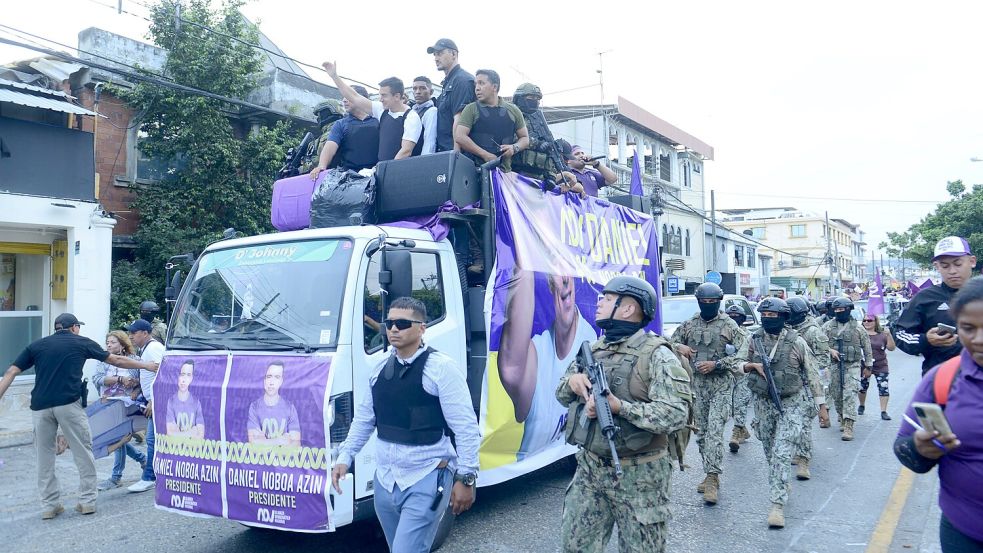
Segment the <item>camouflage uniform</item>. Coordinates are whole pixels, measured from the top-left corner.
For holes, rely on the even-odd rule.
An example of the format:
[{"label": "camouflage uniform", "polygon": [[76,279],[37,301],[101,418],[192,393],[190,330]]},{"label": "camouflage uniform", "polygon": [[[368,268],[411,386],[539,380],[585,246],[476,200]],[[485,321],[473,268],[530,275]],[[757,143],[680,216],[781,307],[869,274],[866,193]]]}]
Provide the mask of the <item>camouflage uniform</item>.
[{"label": "camouflage uniform", "polygon": [[164,344],[168,329],[167,325],[159,318],[154,318],[151,324],[152,328],[151,335],[152,338],[158,341],[162,344]]},{"label": "camouflage uniform", "polygon": [[[755,389],[753,380],[764,381],[756,372],[749,374],[749,382],[755,393],[755,419],[752,425],[756,435],[762,443],[769,468],[769,496],[773,504],[786,505],[788,497],[792,455],[801,433],[801,421],[806,417],[806,413],[814,410],[815,402],[811,407],[808,388],[802,383],[810,378],[809,373],[815,371],[806,341],[787,328],[777,336],[769,334],[762,329],[754,334],[761,337],[768,356],[779,340],[791,340],[792,344],[783,360],[781,345],[772,361],[773,368],[781,362],[785,363],[792,377],[786,380],[787,386],[780,386],[782,413],[777,409],[768,395]],[[755,350],[753,340],[747,354],[750,362],[761,363],[761,354]]]},{"label": "camouflage uniform", "polygon": [[841,391],[838,366],[838,361],[831,361],[829,370],[830,376],[830,382],[827,392],[827,396],[832,398],[834,407],[840,418],[844,421],[855,421],[858,415],[859,395],[861,372],[861,363],[865,358],[868,363],[872,363],[873,356],[869,336],[856,320],[851,318],[847,323],[843,324],[833,319],[823,325],[823,330],[827,337],[830,349],[837,349],[837,338],[841,337],[845,339],[844,347],[845,351],[840,353],[844,363],[844,383]]},{"label": "camouflage uniform", "polygon": [[[682,428],[686,423],[692,398],[687,374],[665,341],[653,334],[641,330],[627,338],[609,343],[601,339],[593,347],[595,358],[604,367],[613,394],[622,400],[622,411],[613,418],[622,431],[615,438],[624,473],[617,479],[609,460],[610,454],[604,455],[606,444],[599,448],[596,419],[583,419],[590,423],[584,427],[580,416],[568,416],[567,425],[568,441],[578,427],[586,428],[587,443],[577,454],[577,470],[565,496],[562,520],[563,551],[582,553],[603,552],[610,538],[614,523],[618,524],[620,552],[664,552],[670,515],[669,506],[671,464],[666,447],[667,435]],[[568,386],[569,377],[578,372],[578,364],[574,363],[560,380],[556,395],[559,402],[570,407],[573,414],[584,402]],[[630,437],[651,435],[641,453],[633,457],[625,439],[626,431]],[[630,368],[630,376],[626,378],[616,374]],[[647,359],[647,363],[638,362],[639,357]],[[626,394],[622,388],[630,388],[631,392]]]},{"label": "camouflage uniform", "polygon": [[[736,323],[726,315],[720,313],[716,318],[705,321],[697,314],[677,328],[672,337],[672,343],[690,346],[696,352],[690,362],[693,368],[694,407],[698,442],[705,474],[720,474],[722,470],[725,426],[731,415],[734,376],[740,372],[747,355],[747,337]],[[697,372],[697,364],[703,361],[718,361],[718,368],[706,375]]]},{"label": "camouflage uniform", "polygon": [[[733,394],[733,416],[735,426],[742,427],[746,427],[748,411],[752,400],[752,394],[750,390],[747,386],[747,375],[739,375],[735,382]],[[749,332],[745,329],[739,326],[738,329],[747,341],[750,336]]]},{"label": "camouflage uniform", "polygon": [[819,411],[818,405],[825,404],[825,389],[821,381],[820,373],[830,362],[828,340],[826,335],[813,317],[808,317],[801,324],[788,326],[797,332],[805,341],[808,347],[807,354],[810,358],[807,393],[804,397],[800,434],[795,447],[794,456],[810,460],[812,456],[812,424]]}]

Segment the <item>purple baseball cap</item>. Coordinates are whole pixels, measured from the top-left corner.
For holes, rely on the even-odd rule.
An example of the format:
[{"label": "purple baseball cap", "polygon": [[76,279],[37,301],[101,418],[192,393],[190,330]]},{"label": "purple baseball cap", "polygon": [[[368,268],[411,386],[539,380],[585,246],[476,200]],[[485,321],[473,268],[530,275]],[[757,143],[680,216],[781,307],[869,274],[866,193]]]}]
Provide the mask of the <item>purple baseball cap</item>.
[{"label": "purple baseball cap", "polygon": [[578,145],[573,145],[572,148],[572,153],[576,154],[579,151],[584,151],[582,147]]},{"label": "purple baseball cap", "polygon": [[932,261],[934,261],[941,257],[947,256],[952,257],[971,255],[969,244],[966,239],[956,236],[949,236],[940,240],[935,246]]}]

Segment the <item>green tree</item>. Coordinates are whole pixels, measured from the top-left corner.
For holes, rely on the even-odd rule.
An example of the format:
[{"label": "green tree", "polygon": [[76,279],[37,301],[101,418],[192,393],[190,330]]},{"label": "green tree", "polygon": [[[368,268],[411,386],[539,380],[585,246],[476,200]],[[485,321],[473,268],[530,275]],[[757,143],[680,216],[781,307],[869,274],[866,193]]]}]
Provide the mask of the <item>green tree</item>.
[{"label": "green tree", "polygon": [[[169,160],[170,168],[160,181],[141,189],[135,205],[140,213],[140,225],[134,237],[137,244],[136,261],[141,273],[157,282],[156,291],[159,299],[163,289],[163,266],[169,257],[186,252],[199,253],[208,243],[219,238],[225,228],[234,227],[242,234],[251,235],[271,231],[270,208],[273,181],[288,146],[297,141],[286,122],[241,135],[232,121],[240,108],[221,101],[161,87],[151,83],[141,83],[130,89],[118,88],[118,93],[141,114],[141,129],[147,135],[140,145],[142,151],[158,159]],[[178,20],[174,2],[160,2],[151,8],[150,40],[168,51],[165,77],[178,83],[229,97],[244,98],[254,89],[263,63],[255,49],[239,41],[257,43],[257,30],[238,13],[243,0],[227,0],[214,10],[208,0],[184,1]]]},{"label": "green tree", "polygon": [[966,238],[970,245],[971,250],[983,259],[983,237],[983,187],[975,184],[969,192],[961,180],[947,182],[947,189],[952,199],[938,205],[935,210],[924,217],[920,222],[913,225],[905,233],[888,233],[890,245],[882,243],[881,247],[887,246],[887,252],[893,256],[892,252],[905,248],[905,257],[925,266],[930,265],[934,246],[942,237],[955,235]]},{"label": "green tree", "polygon": [[139,317],[139,307],[141,302],[154,297],[158,284],[156,280],[143,275],[135,264],[129,261],[121,260],[114,264],[112,271],[111,310],[110,317],[110,329],[122,328]]}]

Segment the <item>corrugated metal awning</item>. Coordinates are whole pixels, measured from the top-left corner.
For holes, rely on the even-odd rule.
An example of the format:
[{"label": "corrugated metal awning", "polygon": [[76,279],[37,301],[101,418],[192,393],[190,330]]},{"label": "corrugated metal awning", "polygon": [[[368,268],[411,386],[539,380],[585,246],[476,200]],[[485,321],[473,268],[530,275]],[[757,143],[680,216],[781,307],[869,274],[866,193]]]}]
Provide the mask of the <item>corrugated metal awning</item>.
[{"label": "corrugated metal awning", "polygon": [[26,106],[73,114],[95,116],[96,113],[66,101],[58,100],[20,92],[9,89],[0,88],[0,102],[6,102]]}]

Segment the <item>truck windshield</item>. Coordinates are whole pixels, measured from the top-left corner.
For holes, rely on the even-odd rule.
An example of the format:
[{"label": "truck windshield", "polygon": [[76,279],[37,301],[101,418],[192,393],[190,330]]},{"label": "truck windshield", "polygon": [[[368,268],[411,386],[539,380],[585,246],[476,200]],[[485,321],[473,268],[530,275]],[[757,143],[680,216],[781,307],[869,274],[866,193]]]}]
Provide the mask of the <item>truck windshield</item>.
[{"label": "truck windshield", "polygon": [[231,349],[284,350],[336,346],[340,312],[353,244],[347,238],[289,242],[281,242],[219,250],[204,255],[188,278],[184,292],[175,308],[172,333],[167,346],[185,349]]}]

